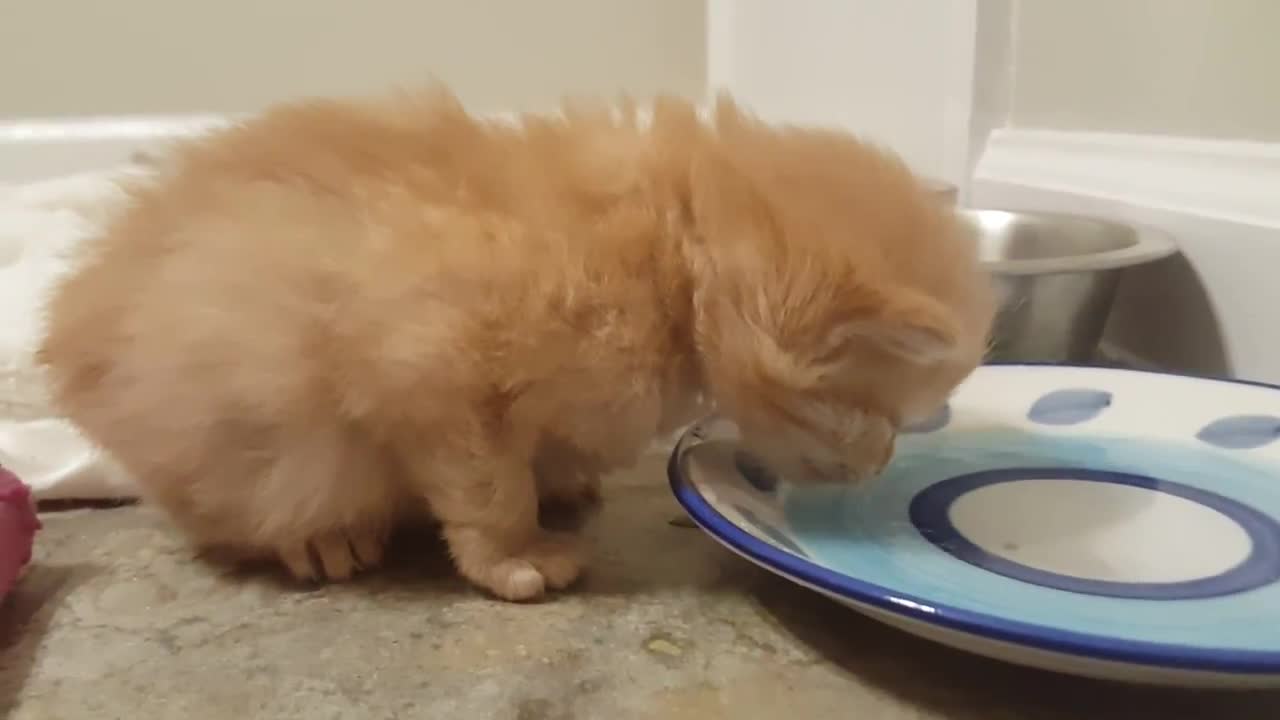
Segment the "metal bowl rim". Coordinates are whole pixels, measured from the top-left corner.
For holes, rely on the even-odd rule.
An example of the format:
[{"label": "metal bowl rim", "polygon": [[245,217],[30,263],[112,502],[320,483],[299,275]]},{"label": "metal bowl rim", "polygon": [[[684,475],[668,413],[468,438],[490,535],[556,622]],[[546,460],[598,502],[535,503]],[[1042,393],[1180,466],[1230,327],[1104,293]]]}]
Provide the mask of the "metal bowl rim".
[{"label": "metal bowl rim", "polygon": [[1148,225],[1077,213],[1020,210],[991,207],[956,209],[961,216],[974,217],[993,212],[1039,220],[1064,220],[1081,221],[1131,230],[1135,233],[1135,242],[1127,247],[1101,252],[1045,258],[981,261],[982,267],[992,273],[1004,275],[1033,275],[1104,271],[1148,263],[1168,257],[1178,252],[1177,245],[1168,233]]}]

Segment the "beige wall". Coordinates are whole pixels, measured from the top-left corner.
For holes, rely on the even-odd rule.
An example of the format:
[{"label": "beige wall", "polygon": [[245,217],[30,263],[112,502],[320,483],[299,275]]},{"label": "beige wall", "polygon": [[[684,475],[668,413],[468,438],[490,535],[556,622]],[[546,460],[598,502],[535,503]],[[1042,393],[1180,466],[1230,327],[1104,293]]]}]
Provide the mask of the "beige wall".
[{"label": "beige wall", "polygon": [[1280,0],[1022,0],[1015,11],[1015,67],[1011,121],[1014,126],[1199,136],[1280,141]]},{"label": "beige wall", "polygon": [[705,0],[281,0],[38,0],[31,2],[5,2],[0,18],[0,118],[108,114],[248,111],[282,98],[320,94],[359,94],[425,81],[433,74],[448,82],[477,110],[500,110],[544,106],[565,92],[630,92],[640,95],[666,90],[700,98],[705,86]]}]

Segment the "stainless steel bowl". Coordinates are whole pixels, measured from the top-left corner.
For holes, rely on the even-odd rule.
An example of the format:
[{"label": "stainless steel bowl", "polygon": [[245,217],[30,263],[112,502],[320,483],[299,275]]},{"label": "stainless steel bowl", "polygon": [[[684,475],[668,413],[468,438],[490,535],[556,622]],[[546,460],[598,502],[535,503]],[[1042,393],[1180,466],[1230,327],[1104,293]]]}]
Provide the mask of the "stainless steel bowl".
[{"label": "stainless steel bowl", "polygon": [[1152,228],[1084,216],[1053,213],[975,209],[957,211],[979,234],[981,260],[993,276],[999,302],[989,361],[1089,362],[1094,359],[1111,310],[1122,271],[1129,267],[1162,259],[1176,252],[1176,246],[1168,235]]},{"label": "stainless steel bowl", "polygon": [[938,201],[949,206],[956,206],[959,196],[959,190],[957,186],[946,181],[934,178],[922,178],[922,184],[927,192]]}]

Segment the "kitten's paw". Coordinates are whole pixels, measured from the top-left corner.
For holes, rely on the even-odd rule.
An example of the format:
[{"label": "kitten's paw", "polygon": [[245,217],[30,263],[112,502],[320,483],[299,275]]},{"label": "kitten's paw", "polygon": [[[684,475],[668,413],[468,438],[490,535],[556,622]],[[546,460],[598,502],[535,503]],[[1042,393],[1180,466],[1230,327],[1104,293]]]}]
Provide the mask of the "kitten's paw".
[{"label": "kitten's paw", "polygon": [[316,536],[305,542],[286,545],[277,548],[278,557],[293,576],[298,580],[312,582],[324,580],[335,581],[346,581],[359,571],[373,568],[380,564],[386,539],[380,534],[370,531],[330,531]]},{"label": "kitten's paw", "polygon": [[555,589],[564,589],[573,583],[581,574],[584,567],[584,557],[581,540],[577,535],[567,533],[544,531],[536,542],[521,554],[544,576],[548,588]]},{"label": "kitten's paw", "polygon": [[563,589],[573,583],[582,573],[584,563],[580,540],[571,534],[542,531],[536,540],[510,557],[504,557],[494,562],[485,562],[486,550],[476,547],[454,547],[455,562],[461,574],[474,583],[489,590],[502,599],[513,601],[526,601],[539,599],[549,590]]},{"label": "kitten's paw", "polygon": [[547,586],[544,576],[530,563],[522,559],[510,558],[499,562],[485,573],[484,581],[480,583],[504,600],[520,602],[537,599],[544,594]]}]

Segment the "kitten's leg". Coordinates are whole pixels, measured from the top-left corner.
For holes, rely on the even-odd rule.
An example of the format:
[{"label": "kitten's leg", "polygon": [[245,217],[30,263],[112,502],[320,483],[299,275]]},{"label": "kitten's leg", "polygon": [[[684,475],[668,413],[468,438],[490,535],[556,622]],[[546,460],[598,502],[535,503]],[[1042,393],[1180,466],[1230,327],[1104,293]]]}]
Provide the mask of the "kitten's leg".
[{"label": "kitten's leg", "polygon": [[274,447],[275,458],[251,492],[241,495],[240,521],[248,524],[261,543],[271,548],[290,573],[300,580],[346,581],[358,572],[378,566],[399,503],[397,486],[391,480],[381,449],[350,429],[325,426],[291,434]]},{"label": "kitten's leg", "polygon": [[601,480],[605,467],[601,461],[563,442],[544,439],[534,460],[534,471],[536,478],[541,516],[548,526],[560,529],[576,530],[581,528],[602,503]]},{"label": "kitten's leg", "polygon": [[407,458],[417,487],[440,522],[456,568],[465,578],[505,599],[515,601],[536,599],[550,589],[564,588],[578,578],[584,565],[579,537],[543,529],[539,524],[537,483],[528,464],[501,455],[481,456],[450,462],[432,453],[418,453]]}]

